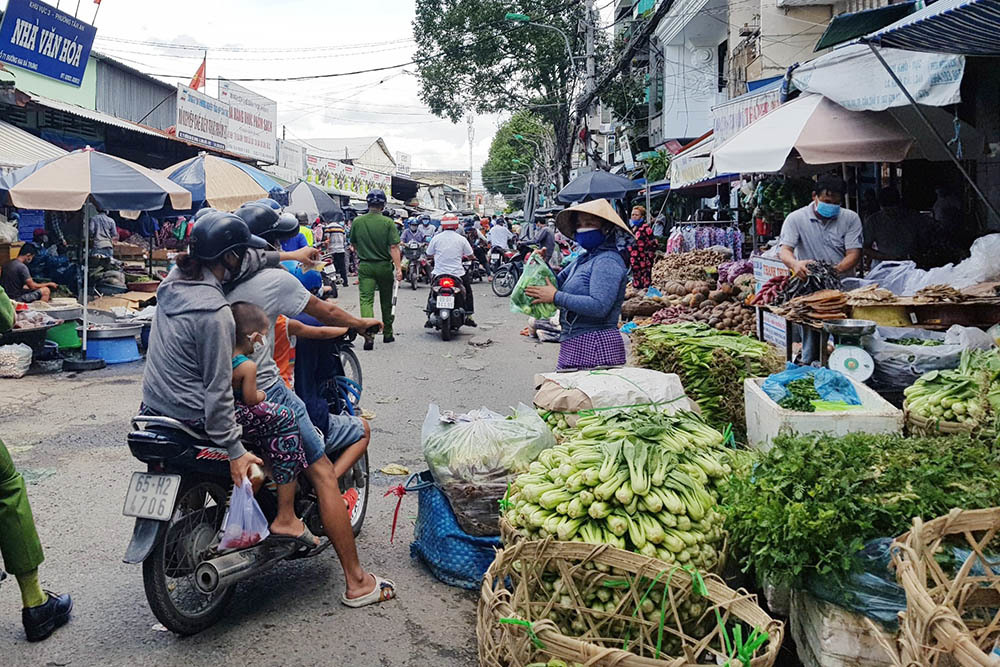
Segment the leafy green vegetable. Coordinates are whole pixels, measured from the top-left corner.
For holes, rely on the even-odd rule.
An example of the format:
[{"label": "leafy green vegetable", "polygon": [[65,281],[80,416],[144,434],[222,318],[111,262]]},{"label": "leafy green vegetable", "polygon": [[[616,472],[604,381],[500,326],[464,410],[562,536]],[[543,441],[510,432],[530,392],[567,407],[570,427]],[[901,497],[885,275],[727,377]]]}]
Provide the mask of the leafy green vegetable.
[{"label": "leafy green vegetable", "polygon": [[744,566],[776,583],[798,585],[810,574],[827,575],[841,582],[856,566],[854,556],[870,538],[898,536],[909,529],[913,517],[934,518],[956,508],[977,509],[1000,505],[1000,463],[991,443],[965,437],[904,438],[894,435],[854,433],[843,437],[820,435],[778,437],[772,449],[752,467],[740,466],[723,493],[723,507],[731,544]]},{"label": "leafy green vegetable", "polygon": [[819,400],[820,396],[815,388],[815,380],[813,376],[802,378],[789,382],[786,388],[788,394],[777,403],[782,407],[786,409],[803,412],[814,412],[815,408],[812,403],[813,400]]},{"label": "leafy green vegetable", "polygon": [[536,319],[550,319],[557,311],[556,305],[549,303],[532,304],[533,299],[525,293],[525,289],[530,286],[544,286],[549,283],[556,286],[556,277],[552,271],[538,255],[532,254],[525,264],[524,271],[515,286],[510,298],[511,302],[510,311],[525,314]]}]

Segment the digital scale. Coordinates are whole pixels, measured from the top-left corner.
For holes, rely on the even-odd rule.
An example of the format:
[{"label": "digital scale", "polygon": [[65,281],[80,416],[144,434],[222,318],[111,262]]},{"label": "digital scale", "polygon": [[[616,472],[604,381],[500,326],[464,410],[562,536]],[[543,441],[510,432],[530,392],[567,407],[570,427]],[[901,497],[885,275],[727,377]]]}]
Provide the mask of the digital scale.
[{"label": "digital scale", "polygon": [[834,337],[834,350],[829,356],[828,367],[833,370],[839,371],[853,380],[860,382],[864,382],[870,378],[874,371],[874,361],[869,353],[862,348],[861,341],[862,337],[874,333],[877,327],[877,323],[869,320],[851,319],[842,319],[823,322],[823,329]]}]

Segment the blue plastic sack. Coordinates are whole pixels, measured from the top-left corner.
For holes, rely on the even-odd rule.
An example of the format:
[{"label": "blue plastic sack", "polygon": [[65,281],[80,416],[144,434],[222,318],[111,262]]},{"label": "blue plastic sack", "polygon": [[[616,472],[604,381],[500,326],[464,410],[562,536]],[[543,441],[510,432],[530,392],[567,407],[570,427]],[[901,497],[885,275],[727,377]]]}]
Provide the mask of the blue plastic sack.
[{"label": "blue plastic sack", "polygon": [[826,368],[818,368],[810,366],[798,366],[788,362],[785,371],[769,376],[764,382],[762,386],[763,391],[776,403],[783,399],[788,393],[785,388],[790,382],[807,377],[813,377],[816,390],[822,400],[827,401],[842,401],[850,405],[861,405],[862,403],[851,381],[840,372]]},{"label": "blue plastic sack", "polygon": [[879,538],[868,542],[855,558],[856,569],[842,585],[834,580],[816,575],[809,577],[806,588],[817,598],[871,618],[892,631],[898,630],[898,613],[906,610],[906,597],[904,589],[897,583],[894,575],[889,569],[892,538]]},{"label": "blue plastic sack", "polygon": [[415,538],[410,548],[411,557],[420,559],[436,578],[449,585],[475,590],[479,589],[483,576],[495,557],[496,549],[501,548],[500,537],[472,537],[461,530],[447,499],[437,487],[430,484],[419,487],[418,511],[414,532]]}]

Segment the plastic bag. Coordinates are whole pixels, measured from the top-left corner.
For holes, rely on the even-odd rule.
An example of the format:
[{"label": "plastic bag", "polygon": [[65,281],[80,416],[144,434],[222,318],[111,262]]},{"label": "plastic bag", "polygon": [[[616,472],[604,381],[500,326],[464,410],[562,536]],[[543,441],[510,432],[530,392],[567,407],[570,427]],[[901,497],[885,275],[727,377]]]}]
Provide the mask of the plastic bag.
[{"label": "plastic bag", "polygon": [[241,485],[234,485],[231,495],[230,501],[222,526],[223,534],[220,544],[221,549],[237,549],[249,547],[268,537],[269,533],[267,520],[253,495],[252,485],[249,479],[244,478]]},{"label": "plastic bag", "polygon": [[539,255],[532,253],[525,264],[524,270],[511,295],[510,308],[511,312],[522,313],[537,319],[547,319],[553,316],[557,311],[556,305],[549,303],[532,304],[533,299],[525,294],[524,290],[530,286],[545,286],[547,281],[553,285],[557,282],[554,274]]},{"label": "plastic bag", "polygon": [[[889,389],[902,389],[911,385],[921,376],[930,371],[956,368],[959,364],[962,351],[966,349],[987,349],[993,345],[993,340],[987,333],[977,328],[954,325],[945,333],[912,328],[878,327],[876,333],[863,339],[863,348],[871,354],[875,364],[873,379],[879,386]],[[941,345],[928,346],[914,345],[901,345],[890,341],[902,338],[911,338],[941,341]]]},{"label": "plastic bag", "polygon": [[1000,264],[995,261],[996,256],[1000,256],[1000,233],[982,236],[974,242],[970,249],[970,257],[957,264],[951,264],[926,270],[918,269],[913,261],[887,261],[879,263],[860,283],[867,284],[876,283],[897,295],[908,296],[929,285],[944,284],[960,289],[984,282],[994,281],[1000,279]]},{"label": "plastic bag", "polygon": [[0,333],[6,332],[13,327],[15,320],[15,312],[13,303],[9,298],[4,290],[0,288]]},{"label": "plastic bag", "polygon": [[822,400],[829,402],[842,401],[850,405],[861,405],[861,401],[851,381],[840,372],[826,368],[819,368],[808,366],[799,366],[789,363],[784,371],[769,376],[764,382],[762,386],[763,391],[776,403],[783,399],[787,393],[785,386],[795,380],[808,377],[813,377],[816,390]]},{"label": "plastic bag", "polygon": [[499,501],[506,495],[508,482],[513,475],[525,470],[540,452],[555,445],[555,439],[548,427],[534,409],[521,403],[509,419],[484,407],[462,415],[441,412],[437,405],[431,403],[422,430],[422,440],[424,455],[436,483],[448,498],[460,525],[467,534],[479,536],[499,534]]},{"label": "plastic bag", "polygon": [[19,378],[24,376],[29,370],[32,360],[32,349],[27,345],[20,343],[16,344],[0,346],[0,377],[9,378]]}]

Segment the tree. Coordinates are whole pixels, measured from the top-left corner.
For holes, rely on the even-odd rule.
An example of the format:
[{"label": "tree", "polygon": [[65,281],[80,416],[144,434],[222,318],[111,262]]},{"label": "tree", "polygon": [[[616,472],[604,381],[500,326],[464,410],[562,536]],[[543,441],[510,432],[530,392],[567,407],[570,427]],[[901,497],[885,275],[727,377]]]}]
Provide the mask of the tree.
[{"label": "tree", "polygon": [[482,168],[482,177],[484,185],[489,192],[509,196],[521,193],[525,180],[511,174],[511,172],[522,174],[531,180],[533,165],[544,160],[545,156],[537,155],[537,149],[531,143],[517,139],[515,135],[519,134],[532,140],[540,146],[544,146],[546,129],[534,114],[528,111],[520,111],[500,125],[492,141],[487,159]]},{"label": "tree", "polygon": [[573,53],[582,52],[578,28],[585,11],[583,3],[558,0],[417,0],[413,27],[419,53],[427,58],[418,62],[417,69],[420,82],[420,96],[434,114],[457,122],[469,109],[481,114],[532,109],[539,120],[552,129],[555,154],[561,162],[562,177],[567,178],[574,139],[571,112],[574,88],[579,79],[562,35],[552,30],[520,23],[504,22],[507,12],[522,12],[534,21],[561,29],[568,36]]}]

